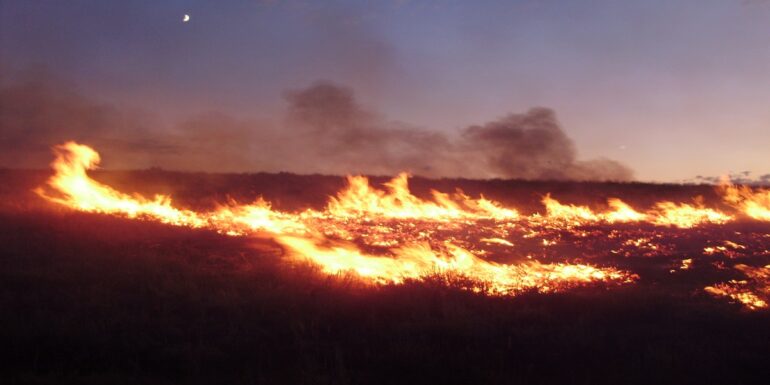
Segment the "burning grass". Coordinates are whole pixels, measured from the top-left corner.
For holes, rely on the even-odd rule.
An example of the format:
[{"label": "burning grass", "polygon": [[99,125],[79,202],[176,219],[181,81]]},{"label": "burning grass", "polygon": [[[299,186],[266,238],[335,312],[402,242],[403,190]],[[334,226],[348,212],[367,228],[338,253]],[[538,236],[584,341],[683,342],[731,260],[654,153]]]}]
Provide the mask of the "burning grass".
[{"label": "burning grass", "polygon": [[[28,191],[45,183],[43,174],[5,172],[29,181],[5,183],[0,211],[0,239],[4,245],[0,332],[10,357],[4,361],[3,375],[13,380],[44,383],[82,382],[377,383],[530,383],[563,382],[614,383],[675,381],[747,383],[768,376],[768,266],[770,262],[770,224],[745,209],[762,203],[764,191],[740,189],[739,198],[697,187],[658,187],[660,202],[628,197],[649,185],[599,185],[594,201],[585,201],[587,185],[575,183],[573,195],[562,184],[512,183],[463,184],[465,192],[439,188],[454,181],[418,182],[415,189],[403,175],[382,186],[357,176],[344,182],[320,176],[263,175],[251,182],[244,176],[207,176],[204,184],[198,174],[159,173],[162,180],[177,180],[175,200],[151,192],[168,192],[159,184],[142,185],[157,174],[98,173],[95,179],[85,172],[97,159],[96,152],[72,159],[62,147],[63,162],[49,187],[38,191],[46,201]],[[524,184],[531,206],[504,200],[500,191]],[[242,206],[212,190],[219,183],[239,198],[270,197]],[[664,223],[661,218],[685,218]]]},{"label": "burning grass", "polygon": [[693,291],[696,287],[735,275],[732,269],[719,270],[716,277],[707,260],[694,263],[691,269],[671,274],[667,270],[670,259],[658,256],[620,259],[619,266],[641,272],[639,283],[610,289],[599,283],[545,296],[529,290],[516,296],[486,296],[467,289],[479,284],[459,275],[436,274],[398,284],[368,285],[349,274],[326,275],[314,264],[285,262],[280,245],[267,239],[226,236],[207,229],[192,229],[102,215],[47,211],[0,212],[0,241],[4,246],[2,261],[0,337],[6,353],[0,375],[11,383],[214,383],[344,383],[511,383],[566,383],[578,378],[589,383],[650,383],[670,380],[745,383],[767,375],[768,314],[764,312],[747,312]]},{"label": "burning grass", "polygon": [[[694,204],[660,201],[650,210],[642,214],[616,197],[608,200],[611,211],[596,213],[588,207],[560,203],[548,194],[543,198],[546,214],[521,217],[518,211],[482,197],[473,199],[460,190],[453,194],[431,190],[432,200],[424,200],[410,193],[407,174],[402,174],[385,184],[386,190],[374,189],[365,177],[349,177],[347,187],[330,200],[325,210],[307,210],[297,213],[276,211],[261,198],[249,206],[232,203],[208,212],[177,208],[167,195],[156,195],[152,198],[122,193],[89,177],[86,172],[98,164],[100,155],[89,147],[69,142],[55,148],[57,156],[52,165],[56,174],[47,182],[51,190],[37,189],[37,194],[52,202],[81,211],[103,213],[133,218],[154,220],[162,223],[193,228],[208,228],[230,236],[268,236],[282,246],[290,259],[311,261],[327,274],[351,272],[367,282],[378,284],[403,282],[408,279],[422,279],[433,273],[465,276],[480,284],[469,290],[495,295],[512,295],[531,289],[541,292],[563,291],[582,284],[601,282],[609,284],[632,283],[639,278],[637,274],[610,266],[599,267],[583,263],[580,256],[577,261],[543,262],[528,254],[518,263],[493,261],[495,250],[480,239],[498,239],[512,245],[524,239],[539,239],[543,247],[556,246],[563,237],[596,239],[619,224],[643,224],[652,227],[652,235],[658,239],[667,235],[660,227],[671,227],[688,230],[699,226],[720,225],[735,221],[737,216],[704,206],[703,197],[696,197]],[[757,207],[765,208],[764,193],[726,185],[725,202],[744,209],[743,214],[753,219],[765,220],[757,211]],[[705,287],[707,292],[740,301],[750,309],[767,308],[767,293],[731,293],[728,285]],[[665,248],[641,241],[656,253],[666,252]],[[604,225],[592,235],[586,232],[588,226]],[[640,243],[624,238],[624,246],[638,247]],[[765,255],[767,246],[761,242],[759,246]],[[516,251],[505,250],[509,259]],[[516,247],[497,242],[498,246]]]}]

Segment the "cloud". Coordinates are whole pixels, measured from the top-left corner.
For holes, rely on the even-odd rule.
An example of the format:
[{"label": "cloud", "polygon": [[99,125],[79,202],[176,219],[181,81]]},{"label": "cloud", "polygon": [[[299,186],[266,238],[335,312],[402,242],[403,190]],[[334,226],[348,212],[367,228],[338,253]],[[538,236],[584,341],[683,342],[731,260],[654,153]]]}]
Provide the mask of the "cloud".
[{"label": "cloud", "polygon": [[770,185],[770,174],[766,174],[755,177],[752,176],[750,171],[744,171],[740,172],[733,172],[718,176],[708,176],[698,175],[693,179],[682,181],[688,183],[719,184],[724,182],[725,180],[732,184],[751,185]]}]

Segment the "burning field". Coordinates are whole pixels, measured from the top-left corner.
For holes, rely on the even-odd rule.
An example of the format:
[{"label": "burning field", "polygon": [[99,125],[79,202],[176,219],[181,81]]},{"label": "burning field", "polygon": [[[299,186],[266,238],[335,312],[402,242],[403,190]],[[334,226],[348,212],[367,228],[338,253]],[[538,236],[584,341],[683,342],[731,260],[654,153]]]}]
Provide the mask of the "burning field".
[{"label": "burning field", "polygon": [[[228,380],[247,382],[367,382],[397,378],[451,382],[565,381],[587,383],[626,381],[631,373],[641,384],[698,369],[693,379],[734,379],[738,384],[767,374],[770,290],[770,190],[725,184],[716,187],[625,184],[598,184],[589,191],[579,183],[472,182],[440,180],[421,180],[412,192],[407,173],[380,182],[353,175],[344,180],[315,176],[272,175],[274,184],[260,184],[247,191],[218,191],[215,175],[189,175],[184,188],[152,183],[152,179],[168,182],[170,175],[90,172],[100,161],[99,153],[72,141],[56,147],[52,175],[21,184],[22,172],[9,172],[3,207],[7,290],[5,332],[13,353],[12,364],[26,369],[18,378],[43,382],[65,372],[77,383],[86,376],[99,383],[113,375],[130,382],[152,372],[170,378],[209,359],[228,370]],[[213,368],[199,368],[193,382],[219,378]],[[568,360],[565,373],[541,373],[556,360]],[[456,368],[440,369],[447,364],[480,367],[461,376]],[[125,363],[102,355],[118,346],[126,350],[115,354]],[[526,192],[525,197],[506,196],[512,186]],[[608,364],[590,359],[584,354],[596,354]],[[161,192],[181,191],[179,200]],[[31,273],[36,262],[42,272]]]},{"label": "burning field", "polygon": [[[767,308],[770,297],[770,264],[762,265],[760,261],[770,262],[770,233],[768,229],[737,231],[731,222],[770,222],[770,191],[727,185],[721,187],[724,200],[736,209],[729,213],[706,207],[699,197],[692,203],[660,201],[647,211],[640,212],[618,198],[608,198],[606,211],[595,212],[589,207],[561,203],[548,194],[543,197],[544,212],[525,216],[492,200],[470,197],[460,190],[453,193],[431,191],[432,199],[424,200],[412,195],[408,186],[408,175],[402,174],[385,183],[384,190],[372,187],[366,177],[348,176],[346,189],[331,197],[325,209],[285,212],[272,210],[269,202],[259,199],[251,204],[227,203],[215,210],[203,212],[176,207],[168,196],[158,195],[151,198],[119,192],[88,177],[86,171],[99,163],[99,154],[89,147],[69,142],[57,147],[53,174],[46,188],[36,189],[37,194],[52,202],[80,211],[108,214],[191,228],[207,228],[231,236],[263,237],[276,240],[290,260],[306,260],[317,265],[326,274],[352,273],[356,278],[371,284],[400,283],[407,279],[419,280],[431,275],[453,276],[468,279],[468,290],[491,295],[515,295],[523,291],[552,292],[589,284],[614,285],[632,284],[640,278],[635,272],[617,268],[612,260],[635,258],[668,258],[673,260],[668,273],[691,269],[693,263],[710,265],[715,269],[734,269],[743,279],[718,282],[701,289],[715,296],[724,296],[752,310]],[[758,266],[745,265],[743,261],[755,263],[760,262]],[[594,266],[590,262],[610,264],[606,266]]]}]

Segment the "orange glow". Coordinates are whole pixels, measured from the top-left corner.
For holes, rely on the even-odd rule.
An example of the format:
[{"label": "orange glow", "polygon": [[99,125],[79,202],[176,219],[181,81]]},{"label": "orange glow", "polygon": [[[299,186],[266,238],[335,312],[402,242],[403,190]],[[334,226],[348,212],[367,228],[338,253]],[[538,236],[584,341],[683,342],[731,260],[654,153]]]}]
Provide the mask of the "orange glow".
[{"label": "orange glow", "polygon": [[206,223],[194,212],[173,208],[170,197],[162,195],[157,195],[152,200],[139,196],[132,196],[114,190],[89,178],[86,174],[86,170],[95,168],[100,161],[99,154],[89,147],[72,142],[68,142],[54,148],[56,159],[52,164],[55,174],[48,183],[60,195],[56,196],[49,196],[41,189],[35,190],[38,194],[50,200],[73,208],[82,211],[124,215],[130,218],[147,217],[169,224],[194,227],[201,227]]},{"label": "orange glow", "polygon": [[351,176],[347,177],[348,187],[330,199],[327,210],[331,215],[339,217],[352,217],[357,216],[395,218],[446,220],[456,218],[477,218],[514,219],[519,216],[518,211],[504,208],[498,203],[483,198],[473,199],[460,192],[451,195],[432,190],[433,201],[425,201],[411,194],[408,185],[408,174],[402,173],[385,184],[387,191],[378,190],[371,187],[367,178],[363,176]]},{"label": "orange glow", "polygon": [[[421,279],[432,274],[450,273],[467,277],[473,281],[472,291],[493,294],[514,294],[523,290],[546,292],[557,291],[592,282],[631,283],[637,276],[609,267],[601,268],[583,264],[525,262],[516,264],[503,264],[490,262],[448,240],[437,246],[430,245],[433,223],[443,223],[453,218],[452,226],[472,226],[477,219],[514,220],[519,217],[517,212],[483,198],[472,199],[461,193],[450,195],[433,191],[433,201],[420,200],[409,192],[406,173],[400,175],[387,184],[388,191],[373,189],[365,177],[348,177],[349,187],[330,200],[327,210],[286,213],[273,210],[267,202],[259,200],[250,205],[229,204],[211,212],[198,212],[173,207],[170,197],[159,195],[152,199],[121,193],[90,178],[85,171],[98,165],[99,155],[89,147],[70,142],[55,148],[54,174],[47,183],[52,191],[36,190],[40,195],[49,200],[76,210],[158,221],[172,225],[212,229],[231,236],[267,235],[273,238],[286,249],[288,257],[297,260],[308,260],[320,266],[322,271],[329,274],[353,272],[363,280],[373,283],[400,283],[407,279]],[[362,239],[371,246],[387,247],[381,256],[362,251],[353,240]],[[385,221],[394,219],[411,233],[398,232]],[[363,223],[352,220],[363,216]],[[505,240],[498,238],[497,243],[504,244]]]},{"label": "orange glow", "polygon": [[617,198],[608,198],[608,205],[614,210],[604,215],[605,220],[611,223],[620,222],[637,222],[646,220],[647,216],[644,214],[638,212],[621,200]]},{"label": "orange glow", "polygon": [[392,256],[374,256],[366,254],[351,244],[341,243],[328,246],[321,246],[315,240],[301,237],[283,236],[278,238],[297,258],[307,258],[320,265],[324,272],[331,274],[352,270],[360,276],[381,283],[400,283],[407,279],[419,279],[427,274],[457,273],[472,278],[475,285],[472,290],[489,294],[513,294],[525,290],[535,290],[541,292],[550,292],[589,282],[607,281],[630,282],[635,278],[624,272],[613,269],[600,269],[589,265],[575,264],[542,264],[534,261],[521,264],[498,264],[485,261],[463,248],[447,243],[444,250],[434,250],[430,245],[423,243],[392,249]]},{"label": "orange glow", "polygon": [[675,226],[681,228],[691,228],[703,224],[711,223],[716,224],[723,224],[733,220],[733,216],[708,208],[703,207],[698,201],[695,205],[683,203],[678,204],[666,201],[657,203],[656,208],[652,213],[654,216],[653,223],[657,225],[668,226]]},{"label": "orange glow", "polygon": [[585,206],[568,205],[562,204],[547,194],[542,201],[546,208],[548,219],[563,221],[577,225],[588,222],[594,222],[600,220],[599,216],[593,213],[591,209]]},{"label": "orange glow", "polygon": [[747,276],[748,280],[732,280],[728,282],[706,287],[703,289],[712,295],[727,297],[742,304],[749,309],[754,310],[768,307],[768,303],[770,300],[770,264],[763,267],[753,267],[743,264],[735,265],[735,269],[740,271]]},{"label": "orange glow", "polygon": [[732,206],[740,210],[747,216],[757,220],[766,221],[770,221],[770,189],[760,189],[754,190],[747,186],[736,186],[724,183],[721,187],[721,191],[723,195],[723,199]]},{"label": "orange glow", "polygon": [[543,199],[543,203],[546,207],[548,219],[565,222],[574,225],[581,225],[589,223],[602,221],[610,223],[647,221],[659,226],[673,226],[681,228],[691,228],[706,223],[723,224],[733,220],[733,216],[705,207],[699,201],[694,204],[676,203],[666,201],[657,203],[654,209],[644,214],[637,211],[621,200],[616,198],[608,198],[608,205],[613,210],[602,213],[596,213],[586,206],[566,205],[552,198],[549,193]]},{"label": "orange glow", "polygon": [[[608,200],[610,210],[598,213],[585,206],[563,204],[547,194],[543,200],[547,215],[522,216],[514,209],[482,197],[472,198],[459,191],[451,194],[433,191],[430,199],[422,199],[410,193],[407,174],[401,174],[385,184],[385,190],[372,187],[365,176],[348,176],[348,186],[330,199],[325,209],[288,212],[274,210],[268,202],[258,199],[251,204],[227,203],[212,211],[203,212],[176,207],[169,196],[157,195],[152,198],[121,192],[90,178],[86,171],[99,165],[99,154],[89,147],[71,142],[55,147],[54,175],[48,180],[48,186],[35,191],[49,201],[80,211],[100,213],[194,228],[207,228],[231,236],[259,236],[272,238],[284,248],[286,257],[293,261],[311,261],[325,274],[352,273],[369,284],[399,284],[409,280],[422,280],[435,274],[468,277],[467,290],[494,295],[514,295],[523,291],[555,292],[590,283],[621,284],[634,282],[638,276],[612,267],[598,267],[580,263],[542,263],[530,254],[516,256],[519,262],[501,263],[483,259],[492,251],[516,252],[512,234],[517,233],[523,241],[532,238],[542,247],[557,248],[567,243],[559,232],[566,232],[577,238],[590,237],[591,231],[580,226],[596,223],[640,222],[686,229],[704,224],[720,225],[734,220],[734,216],[706,207],[698,200],[693,203],[658,202],[652,210],[641,213],[616,197]],[[770,266],[754,267],[739,264],[734,267],[748,278],[705,286],[705,291],[713,295],[726,297],[751,309],[767,308],[770,301]],[[767,221],[768,191],[725,186],[724,200],[751,218]],[[623,255],[659,255],[670,247],[649,236],[624,239],[612,253]],[[730,240],[705,243],[702,254],[740,258],[746,247]],[[682,259],[678,270],[693,269],[693,258]],[[461,236],[473,232],[476,241],[469,241]]]}]

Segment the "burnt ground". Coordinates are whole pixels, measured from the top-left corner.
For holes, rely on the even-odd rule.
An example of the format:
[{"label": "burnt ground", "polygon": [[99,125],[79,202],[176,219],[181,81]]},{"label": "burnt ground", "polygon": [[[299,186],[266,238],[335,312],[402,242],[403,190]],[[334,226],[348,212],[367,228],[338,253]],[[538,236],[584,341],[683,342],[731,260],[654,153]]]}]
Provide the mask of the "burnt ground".
[{"label": "burnt ground", "polygon": [[[641,274],[639,283],[620,287],[588,287],[555,294],[525,294],[511,298],[476,295],[439,278],[397,286],[367,287],[349,277],[320,275],[313,266],[285,263],[280,248],[269,240],[227,237],[205,230],[192,230],[104,216],[76,213],[45,204],[29,192],[44,181],[49,172],[0,170],[0,324],[0,377],[3,383],[77,384],[132,383],[336,384],[381,383],[529,384],[664,383],[722,384],[765,383],[770,376],[770,311],[751,311],[692,289],[727,277],[697,267],[673,280],[661,272],[671,264],[670,260],[629,258],[616,264]],[[190,207],[208,207],[229,198],[246,202],[261,194],[279,209],[318,208],[345,183],[341,178],[284,174],[223,175],[187,174],[155,170],[136,172],[100,172],[95,177],[125,191],[171,193],[180,204]],[[712,186],[491,181],[415,180],[411,183],[418,196],[433,186],[445,192],[459,186],[472,195],[480,194],[526,211],[537,210],[539,197],[548,191],[564,202],[600,205],[607,196],[618,196],[642,207],[662,198],[683,201],[700,194],[717,206]],[[768,231],[751,223],[738,223],[732,231]],[[765,257],[748,255],[741,258],[767,264]],[[708,228],[697,236],[709,237]]]}]

